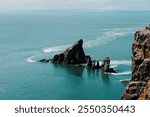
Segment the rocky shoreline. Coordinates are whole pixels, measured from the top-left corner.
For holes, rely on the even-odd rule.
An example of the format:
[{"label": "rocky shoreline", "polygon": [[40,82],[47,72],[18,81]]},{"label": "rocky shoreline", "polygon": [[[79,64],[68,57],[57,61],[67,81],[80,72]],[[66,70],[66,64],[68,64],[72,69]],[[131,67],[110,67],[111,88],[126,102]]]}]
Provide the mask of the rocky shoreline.
[{"label": "rocky shoreline", "polygon": [[134,36],[134,40],[132,44],[132,77],[131,81],[127,84],[126,88],[122,96],[122,99],[125,100],[143,100],[150,99],[150,26],[146,26],[145,29],[141,30],[136,32]]}]

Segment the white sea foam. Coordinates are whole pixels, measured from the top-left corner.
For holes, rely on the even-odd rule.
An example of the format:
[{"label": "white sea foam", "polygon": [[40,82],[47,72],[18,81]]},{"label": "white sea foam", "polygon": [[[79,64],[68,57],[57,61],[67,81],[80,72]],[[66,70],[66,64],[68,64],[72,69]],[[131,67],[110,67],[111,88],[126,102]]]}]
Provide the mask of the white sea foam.
[{"label": "white sea foam", "polygon": [[[110,68],[115,68],[119,65],[131,65],[131,60],[111,60],[110,63]],[[113,73],[109,73],[105,72],[105,74],[110,74],[118,76],[126,75],[130,75],[131,73],[131,71],[125,71],[123,72]],[[100,65],[102,62],[103,61],[100,61]]]},{"label": "white sea foam", "polygon": [[119,76],[122,75],[130,75],[131,73],[131,71],[124,71],[126,72],[114,73],[111,74]]},{"label": "white sea foam", "polygon": [[[104,29],[102,30],[107,30],[101,34],[101,36],[96,39],[85,41],[83,45],[84,48],[91,48],[91,47],[105,44],[112,40],[119,38],[117,37],[122,37],[132,33],[138,28],[136,27],[132,28],[121,28],[107,29],[108,30]],[[42,49],[43,52],[46,53],[61,51],[62,51],[69,47],[71,44],[67,44],[69,45],[64,45],[49,47]]]},{"label": "white sea foam", "polygon": [[32,59],[36,57],[35,56],[31,56],[27,58],[27,62],[31,63],[36,62],[36,61]]},{"label": "white sea foam", "polygon": [[89,48],[95,46],[102,45],[107,43],[112,40],[117,39],[117,37],[121,37],[126,35],[126,33],[122,32],[113,31],[110,31],[102,33],[102,35],[101,36],[94,40],[85,41],[83,45],[85,49],[86,48]]},{"label": "white sea foam", "polygon": [[119,65],[111,65],[110,68],[115,68]]},{"label": "white sea foam", "polygon": [[111,74],[117,76],[130,75],[131,73],[131,71],[124,71],[126,72],[114,73],[109,73],[105,72],[105,74]]},{"label": "white sea foam", "polygon": [[[111,60],[110,63],[111,66],[109,67],[113,68],[117,67],[119,65],[131,65],[131,60]],[[99,61],[100,64],[102,64],[102,61]]]},{"label": "white sea foam", "polygon": [[124,80],[120,80],[120,82],[128,82],[132,79],[122,79]]},{"label": "white sea foam", "polygon": [[138,27],[133,27],[135,28],[121,28],[107,29],[102,29],[107,32],[103,32],[101,35],[101,36],[94,40],[91,40],[84,42],[84,47],[87,48],[99,45],[102,45],[108,43],[108,42],[118,38],[118,37],[122,37],[127,35],[130,34],[134,33],[137,28]]},{"label": "white sea foam", "polygon": [[109,30],[117,31],[121,31],[126,32],[133,33],[137,30],[141,28],[142,27],[131,27],[129,28],[115,28],[111,29],[113,28],[108,28],[102,29],[100,30],[107,31],[111,31]]},{"label": "white sea foam", "polygon": [[[109,41],[113,39],[115,39],[119,36],[123,36],[125,34],[121,32],[108,31],[110,32],[106,32],[102,34],[103,35],[98,38],[94,40],[85,41],[83,44],[83,47],[86,48],[91,48],[91,47],[105,44]],[[48,53],[53,52],[62,51],[69,47],[71,44],[69,45],[63,45],[51,47],[48,47],[41,50],[45,53]]]},{"label": "white sea foam", "polygon": [[42,49],[42,50],[44,53],[48,53],[53,52],[62,51],[69,47],[71,45],[60,45],[62,46],[58,46],[50,47]]},{"label": "white sea foam", "polygon": [[120,65],[118,64],[127,65],[131,65],[131,60],[112,60],[111,59],[110,64],[115,65]]}]

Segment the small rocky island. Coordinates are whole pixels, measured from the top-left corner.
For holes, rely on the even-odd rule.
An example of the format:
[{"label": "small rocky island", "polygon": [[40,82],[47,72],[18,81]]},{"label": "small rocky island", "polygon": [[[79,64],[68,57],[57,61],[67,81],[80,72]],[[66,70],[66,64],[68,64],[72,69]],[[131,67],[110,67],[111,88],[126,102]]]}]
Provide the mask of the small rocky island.
[{"label": "small rocky island", "polygon": [[122,96],[122,99],[127,100],[149,100],[150,98],[150,26],[148,26],[144,29],[136,32],[134,36],[134,40],[132,44],[132,77],[131,81],[127,84],[126,88]]},{"label": "small rocky island", "polygon": [[55,63],[64,64],[81,64],[86,63],[89,58],[90,60],[90,56],[85,55],[85,53],[82,46],[83,45],[83,41],[81,38],[79,41],[75,42],[72,46],[68,48],[62,53],[56,55],[52,58],[51,62]]},{"label": "small rocky island", "polygon": [[[85,54],[83,47],[83,41],[84,40],[80,39],[71,46],[68,48],[63,52],[59,54],[53,55],[55,56],[51,59],[43,59],[38,61],[41,62],[51,62],[57,64],[63,64],[74,65],[78,65],[80,67],[86,67],[88,69],[103,69],[105,73],[106,72],[115,73],[117,72],[112,68],[110,68],[110,59],[111,58],[107,57],[103,60],[101,66],[98,60],[92,60],[90,56]],[[82,64],[86,64],[87,65],[82,65]]]}]

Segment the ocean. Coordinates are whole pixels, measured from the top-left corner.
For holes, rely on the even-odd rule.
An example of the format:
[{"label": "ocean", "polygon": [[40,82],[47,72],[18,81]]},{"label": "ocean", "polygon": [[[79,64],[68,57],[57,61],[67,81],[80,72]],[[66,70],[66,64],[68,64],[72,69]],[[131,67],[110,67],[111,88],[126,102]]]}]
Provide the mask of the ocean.
[{"label": "ocean", "polygon": [[[134,32],[144,27],[150,23],[150,11],[73,11],[59,10],[57,11],[24,11],[0,12],[0,99],[3,100],[120,100],[125,87],[125,85],[120,82],[122,80],[131,79],[131,47],[134,36]],[[91,56],[93,59],[101,61],[106,57],[110,57],[111,61],[111,66],[119,72],[115,74],[107,74],[100,70],[88,70],[88,69],[70,65],[63,65],[48,63],[41,63],[36,61],[45,58],[52,58],[56,54],[61,52],[81,38],[82,38],[84,42],[83,46],[86,54]]]}]

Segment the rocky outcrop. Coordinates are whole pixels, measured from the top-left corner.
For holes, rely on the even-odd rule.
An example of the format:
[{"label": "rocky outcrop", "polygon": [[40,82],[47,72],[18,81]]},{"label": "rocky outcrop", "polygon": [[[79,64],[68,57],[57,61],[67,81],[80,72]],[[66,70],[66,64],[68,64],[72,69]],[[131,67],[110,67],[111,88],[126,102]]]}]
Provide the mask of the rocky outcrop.
[{"label": "rocky outcrop", "polygon": [[102,67],[104,71],[104,72],[108,72],[110,68],[110,59],[111,58],[107,57],[102,61]]},{"label": "rocky outcrop", "polygon": [[50,59],[42,59],[37,62],[49,63],[48,62],[52,60]]},{"label": "rocky outcrop", "polygon": [[95,60],[92,61],[90,57],[87,62],[86,68],[91,69],[101,69],[101,67],[99,63],[99,61],[95,61]]},{"label": "rocky outcrop", "polygon": [[87,68],[91,69],[92,67],[92,61],[90,57],[87,62],[86,68]]},{"label": "rocky outcrop", "polygon": [[114,73],[118,73],[112,68],[110,68],[110,59],[111,58],[107,57],[102,61],[102,65],[101,66],[98,60],[92,60],[90,56],[85,55],[85,53],[82,46],[83,46],[83,41],[84,40],[80,39],[71,46],[68,48],[62,53],[54,55],[55,56],[51,59],[45,59],[39,60],[39,62],[43,62],[46,63],[50,62],[60,64],[67,64],[78,65],[80,67],[84,67],[86,66],[80,64],[87,63],[86,68],[94,70],[95,69],[100,69],[102,68],[104,72]]},{"label": "rocky outcrop", "polygon": [[118,73],[112,68],[110,68],[110,59],[111,58],[107,57],[102,61],[102,65],[101,66],[105,73],[106,72],[113,73]]},{"label": "rocky outcrop", "polygon": [[138,99],[141,100],[150,100],[150,79],[146,85],[145,85],[144,89],[140,95],[139,95]]},{"label": "rocky outcrop", "polygon": [[83,46],[83,40],[81,39],[75,43],[70,47],[66,49],[63,53],[55,55],[52,59],[51,61],[54,63],[69,64],[79,64],[86,63],[88,59],[89,57],[90,59],[90,56],[86,56],[83,49],[82,44]]},{"label": "rocky outcrop", "polygon": [[91,58],[89,58],[87,63],[86,68],[91,69],[103,69],[104,72],[115,73],[117,73],[117,71],[116,71],[112,68],[110,68],[110,58],[108,57],[106,57],[102,62],[101,66],[98,60],[93,60],[92,62]]},{"label": "rocky outcrop", "polygon": [[134,40],[132,46],[132,78],[131,80],[126,87],[125,91],[122,96],[122,99],[150,99],[150,87],[149,83],[150,77],[150,27],[148,26],[144,29],[136,32],[134,36]]}]

